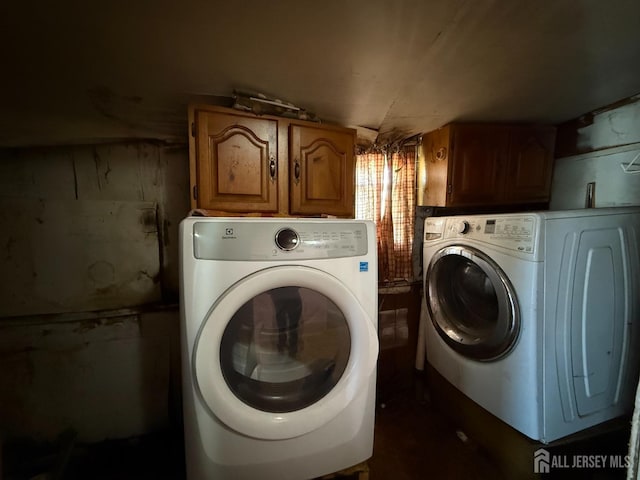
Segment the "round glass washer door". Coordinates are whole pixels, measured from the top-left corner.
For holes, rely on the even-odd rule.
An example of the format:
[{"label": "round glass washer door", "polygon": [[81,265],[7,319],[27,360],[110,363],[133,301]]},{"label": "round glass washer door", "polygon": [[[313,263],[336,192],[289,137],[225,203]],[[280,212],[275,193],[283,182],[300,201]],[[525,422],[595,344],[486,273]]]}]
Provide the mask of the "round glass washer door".
[{"label": "round glass washer door", "polygon": [[475,248],[456,245],[442,248],[435,253],[431,259],[425,277],[425,288],[426,302],[433,325],[440,336],[452,349],[464,356],[482,361],[496,360],[508,353],[516,343],[520,328],[520,316],[518,302],[514,289],[506,275],[490,257]]},{"label": "round glass washer door", "polygon": [[194,349],[192,363],[197,391],[206,408],[227,426],[243,434],[259,439],[279,439],[292,438],[313,431],[339,414],[367,384],[375,370],[378,352],[378,341],[374,320],[370,319],[356,298],[342,282],[326,272],[304,266],[278,266],[259,271],[234,284],[212,306],[199,332]]}]

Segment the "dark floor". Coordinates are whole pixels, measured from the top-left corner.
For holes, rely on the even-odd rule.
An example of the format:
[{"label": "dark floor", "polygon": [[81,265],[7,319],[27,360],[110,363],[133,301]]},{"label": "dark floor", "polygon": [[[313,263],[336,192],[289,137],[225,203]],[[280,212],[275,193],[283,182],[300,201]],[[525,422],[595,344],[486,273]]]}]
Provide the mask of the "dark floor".
[{"label": "dark floor", "polygon": [[[373,458],[369,460],[370,480],[412,480],[425,478],[440,479],[456,478],[497,480],[501,478],[496,468],[481,454],[468,444],[463,443],[456,435],[455,429],[437,412],[427,404],[417,390],[409,389],[387,398],[384,404],[378,405]],[[72,443],[72,437],[60,440],[56,446],[38,447],[31,445],[10,445],[5,448],[5,480],[21,480],[31,479],[46,472],[53,479],[137,480],[146,479],[183,479],[182,448],[179,437],[166,434],[129,440],[104,442],[90,447]]]},{"label": "dark floor", "polygon": [[439,411],[427,400],[428,396],[419,389],[408,389],[388,396],[377,408],[374,448],[374,455],[369,461],[371,480],[459,479],[478,480],[500,480],[504,478],[495,464],[471,441],[462,441],[458,434],[462,435],[443,413]]},{"label": "dark floor", "polygon": [[[471,439],[467,439],[458,426],[452,423],[449,416],[440,411],[423,391],[418,381],[414,386],[385,394],[377,406],[374,453],[368,463],[370,480],[418,480],[423,479],[510,480],[514,478],[525,478],[518,475],[505,475],[496,461]],[[31,445],[4,445],[4,480],[87,480],[141,480],[184,479],[184,469],[180,434],[157,435],[129,440],[104,442],[98,445],[88,446],[74,444],[72,434],[61,438],[57,445],[42,447]],[[612,479],[625,478],[622,470],[615,475],[575,476],[569,478]],[[532,459],[525,458],[525,471],[532,463]]]}]

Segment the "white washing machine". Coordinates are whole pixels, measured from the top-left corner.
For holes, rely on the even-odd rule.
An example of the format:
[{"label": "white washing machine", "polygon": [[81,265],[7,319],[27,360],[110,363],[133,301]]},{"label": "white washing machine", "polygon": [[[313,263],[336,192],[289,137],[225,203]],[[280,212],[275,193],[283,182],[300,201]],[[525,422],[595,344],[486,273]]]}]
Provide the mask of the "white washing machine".
[{"label": "white washing machine", "polygon": [[424,327],[428,362],[453,385],[485,409],[530,438],[546,443],[631,412],[638,371],[640,338],[640,208],[610,208],[549,212],[441,217],[426,219],[423,249],[425,269],[424,280],[425,302],[428,308]]},{"label": "white washing machine", "polygon": [[378,351],[377,322],[377,254],[374,222],[349,220],[270,218],[219,218],[189,217],[181,222],[181,302],[184,422],[187,476],[190,480],[260,479],[297,480],[316,477],[360,463],[372,455],[373,443],[376,366]]}]

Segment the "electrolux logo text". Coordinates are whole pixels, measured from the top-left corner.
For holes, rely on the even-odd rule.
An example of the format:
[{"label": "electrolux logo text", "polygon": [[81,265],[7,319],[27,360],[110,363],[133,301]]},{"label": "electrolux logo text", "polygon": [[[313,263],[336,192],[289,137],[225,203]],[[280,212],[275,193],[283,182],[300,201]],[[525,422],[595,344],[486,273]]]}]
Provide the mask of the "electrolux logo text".
[{"label": "electrolux logo text", "polygon": [[613,455],[607,454],[599,455],[595,454],[583,455],[579,454],[569,455],[550,454],[548,450],[542,448],[534,451],[534,473],[548,473],[552,470],[567,469],[625,469],[629,466],[630,458],[628,455]]},{"label": "electrolux logo text", "polygon": [[230,227],[226,227],[228,228],[225,228],[225,233],[222,237],[222,239],[233,239],[237,238],[234,233],[234,229]]}]

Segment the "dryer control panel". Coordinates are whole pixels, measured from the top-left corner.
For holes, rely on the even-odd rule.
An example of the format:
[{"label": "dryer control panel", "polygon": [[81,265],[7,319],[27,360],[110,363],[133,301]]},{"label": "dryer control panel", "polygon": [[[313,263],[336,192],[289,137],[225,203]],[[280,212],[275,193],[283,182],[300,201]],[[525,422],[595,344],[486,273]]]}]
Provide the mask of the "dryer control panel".
[{"label": "dryer control panel", "polygon": [[491,216],[445,217],[430,217],[425,220],[425,242],[442,239],[466,238],[517,251],[530,253],[534,251],[537,219],[534,215],[511,215],[502,214]]},{"label": "dryer control panel", "polygon": [[216,260],[295,260],[348,257],[366,255],[368,251],[367,223],[354,221],[339,222],[317,221],[300,221],[296,222],[276,221],[245,221],[233,219],[213,221],[209,219],[197,222],[193,225],[194,253],[196,258]]}]

